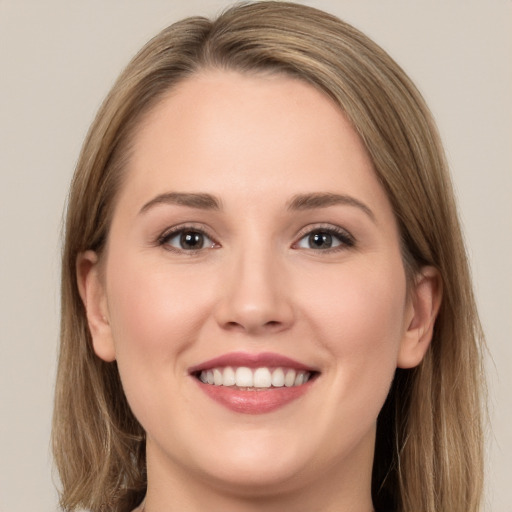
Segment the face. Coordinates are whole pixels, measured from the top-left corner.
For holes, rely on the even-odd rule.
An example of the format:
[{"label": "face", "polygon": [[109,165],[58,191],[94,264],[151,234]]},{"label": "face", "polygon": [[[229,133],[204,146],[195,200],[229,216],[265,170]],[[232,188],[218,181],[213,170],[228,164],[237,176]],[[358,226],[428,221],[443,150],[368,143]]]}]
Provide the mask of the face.
[{"label": "face", "polygon": [[419,346],[416,291],[408,293],[394,214],[360,138],[331,100],[309,85],[292,78],[209,71],[189,79],[168,94],[144,120],[135,136],[133,153],[115,209],[106,250],[99,263],[91,252],[82,255],[80,277],[97,355],[108,361],[116,359],[130,406],[147,433],[148,465],[159,474],[187,474],[190,478],[241,489],[287,490],[319,482],[370,478],[377,415],[385,399],[397,365],[410,366],[419,362],[426,346]]}]

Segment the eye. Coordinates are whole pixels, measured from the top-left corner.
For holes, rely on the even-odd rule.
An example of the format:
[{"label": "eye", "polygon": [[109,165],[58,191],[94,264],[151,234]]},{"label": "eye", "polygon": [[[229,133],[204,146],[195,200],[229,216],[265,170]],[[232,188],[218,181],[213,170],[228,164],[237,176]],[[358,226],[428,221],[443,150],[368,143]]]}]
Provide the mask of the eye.
[{"label": "eye", "polygon": [[301,238],[295,245],[296,248],[308,249],[325,251],[333,249],[341,249],[354,246],[355,242],[352,236],[344,230],[331,228],[319,228],[311,231]]},{"label": "eye", "polygon": [[163,235],[159,240],[160,245],[165,246],[170,250],[174,250],[191,252],[209,248],[213,248],[217,245],[213,240],[202,231],[200,230],[186,228],[182,228]]}]

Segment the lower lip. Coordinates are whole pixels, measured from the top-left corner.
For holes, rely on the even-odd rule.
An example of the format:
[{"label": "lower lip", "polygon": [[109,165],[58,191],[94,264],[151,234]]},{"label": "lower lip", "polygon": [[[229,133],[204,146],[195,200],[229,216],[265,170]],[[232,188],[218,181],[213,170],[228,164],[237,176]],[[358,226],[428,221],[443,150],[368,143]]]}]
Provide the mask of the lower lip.
[{"label": "lower lip", "polygon": [[303,396],[311,387],[314,381],[310,380],[305,384],[299,386],[272,388],[264,390],[259,390],[249,391],[227,386],[217,386],[210,384],[206,384],[196,379],[200,389],[212,399],[229,409],[237,413],[254,414],[261,414],[270,412],[278,409]]}]

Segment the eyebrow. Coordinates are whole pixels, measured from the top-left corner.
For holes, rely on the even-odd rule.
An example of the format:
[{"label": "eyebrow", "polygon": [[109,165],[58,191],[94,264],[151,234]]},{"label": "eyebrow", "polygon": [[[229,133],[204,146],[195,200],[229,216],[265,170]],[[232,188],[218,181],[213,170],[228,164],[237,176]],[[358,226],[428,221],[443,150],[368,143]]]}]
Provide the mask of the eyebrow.
[{"label": "eyebrow", "polygon": [[345,205],[359,208],[375,222],[376,218],[374,213],[367,205],[355,198],[350,196],[331,193],[313,193],[309,194],[299,194],[292,197],[287,206],[288,210],[305,210],[321,208],[325,208],[337,205]]},{"label": "eyebrow", "polygon": [[[360,209],[375,222],[375,216],[372,210],[364,203],[351,196],[331,193],[310,193],[294,195],[287,205],[287,209],[294,211],[307,210],[319,208],[325,208],[337,205],[346,205],[356,207]],[[189,193],[169,192],[157,196],[144,204],[139,213],[141,214],[155,206],[161,204],[177,205],[206,210],[221,210],[221,201],[211,194],[203,193]]]},{"label": "eyebrow", "polygon": [[221,201],[212,195],[204,193],[188,193],[170,192],[168,193],[160,194],[146,203],[144,205],[140,210],[139,215],[147,211],[153,207],[160,204],[177,205],[206,210],[221,210]]}]

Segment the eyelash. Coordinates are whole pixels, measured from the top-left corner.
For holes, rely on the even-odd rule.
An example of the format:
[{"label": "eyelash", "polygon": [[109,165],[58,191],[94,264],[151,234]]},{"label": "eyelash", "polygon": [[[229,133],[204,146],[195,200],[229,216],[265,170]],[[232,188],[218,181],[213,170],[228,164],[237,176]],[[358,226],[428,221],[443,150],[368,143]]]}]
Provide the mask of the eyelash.
[{"label": "eyelash", "polygon": [[[158,237],[157,244],[169,251],[192,256],[206,249],[212,249],[221,246],[205,229],[192,225],[180,225],[172,228],[166,231]],[[318,225],[316,226],[303,228],[299,234],[296,242],[292,244],[292,249],[301,249],[299,245],[303,240],[316,234],[327,235],[337,239],[339,244],[334,246],[322,249],[320,248],[302,247],[310,251],[325,253],[334,253],[352,248],[357,244],[355,239],[347,230],[331,225]],[[168,242],[177,236],[187,233],[197,234],[210,240],[212,244],[206,247],[202,247],[198,249],[185,249],[174,247]]]},{"label": "eyelash", "polygon": [[[169,251],[192,256],[205,249],[210,249],[220,245],[204,228],[199,228],[193,225],[180,225],[167,230],[161,235],[158,237],[157,244]],[[170,240],[179,235],[185,234],[188,233],[198,234],[208,239],[212,242],[212,245],[198,249],[192,249],[188,250],[175,247],[169,244]]]},{"label": "eyelash", "polygon": [[303,229],[299,235],[297,242],[293,244],[292,248],[300,248],[298,244],[303,240],[316,234],[322,234],[330,236],[337,239],[340,243],[336,246],[323,249],[305,248],[307,250],[325,253],[334,253],[352,248],[356,245],[356,240],[349,232],[342,228],[331,225],[317,225],[313,227],[309,226]]}]

